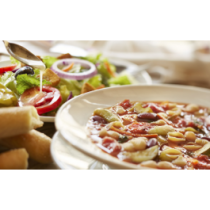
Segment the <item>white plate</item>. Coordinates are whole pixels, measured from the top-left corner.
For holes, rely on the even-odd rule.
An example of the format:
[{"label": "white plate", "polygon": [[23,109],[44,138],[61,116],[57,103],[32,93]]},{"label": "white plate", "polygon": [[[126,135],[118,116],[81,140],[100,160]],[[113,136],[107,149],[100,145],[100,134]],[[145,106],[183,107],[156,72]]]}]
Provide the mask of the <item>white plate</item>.
[{"label": "white plate", "polygon": [[56,117],[55,124],[57,129],[66,140],[74,147],[78,150],[91,157],[110,166],[112,168],[132,168],[136,169],[141,168],[133,164],[124,162],[117,159],[105,153],[101,150],[94,144],[91,141],[87,136],[88,133],[86,128],[86,124],[93,112],[97,108],[102,108],[109,107],[113,105],[126,99],[130,99],[132,101],[168,101],[188,103],[194,103],[205,106],[210,107],[210,102],[209,98],[210,94],[210,90],[208,89],[199,88],[187,86],[165,85],[132,85],[128,86],[124,86],[108,88],[94,91],[77,97],[65,103],[59,110]]},{"label": "white plate", "polygon": [[[144,66],[140,67],[139,66],[127,61],[123,61],[118,59],[110,59],[110,62],[115,65],[122,65],[126,67],[126,71],[130,73],[131,75],[133,74],[138,82],[141,84],[152,84],[152,81],[149,75],[145,70],[144,72]],[[55,121],[55,117],[45,116],[40,116],[40,119],[44,122],[53,122]],[[0,67],[6,66],[11,64],[10,60],[6,60],[8,61],[1,61],[0,63]],[[136,71],[140,68],[141,68],[137,74]],[[54,54],[51,56],[56,56],[59,54]]]},{"label": "white plate", "polygon": [[61,169],[68,169],[72,170],[77,169],[109,169],[108,166],[89,157],[77,150],[73,147],[61,136],[59,132],[57,132],[53,137],[51,145],[51,154],[55,163],[56,163],[57,167]]}]

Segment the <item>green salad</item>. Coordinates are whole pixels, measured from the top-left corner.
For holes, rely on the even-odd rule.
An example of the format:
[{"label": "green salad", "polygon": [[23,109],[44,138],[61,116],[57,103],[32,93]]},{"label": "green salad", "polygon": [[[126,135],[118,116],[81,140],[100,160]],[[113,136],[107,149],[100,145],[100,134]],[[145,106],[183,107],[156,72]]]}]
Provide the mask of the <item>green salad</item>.
[{"label": "green salad", "polygon": [[[27,66],[10,56],[11,66],[0,68],[1,77],[0,78],[0,107],[11,106],[17,106],[32,105],[36,107],[39,115],[54,116],[59,107],[68,100],[81,94],[103,88],[114,86],[133,84],[134,79],[129,75],[123,73],[119,74],[116,73],[116,67],[100,54],[88,56],[80,59],[84,62],[90,62],[95,69],[93,73],[83,79],[69,79],[68,75],[87,75],[88,67],[80,63],[74,62],[68,63],[73,57],[69,54],[65,54],[57,57],[47,56],[40,58],[46,66],[46,70],[43,74],[42,82],[43,88],[42,95],[39,94],[40,80],[40,70]],[[57,67],[61,73],[54,72],[54,65],[58,63]],[[56,99],[57,101],[52,104]],[[16,100],[13,100],[15,96]],[[4,102],[8,100],[9,102]]]}]

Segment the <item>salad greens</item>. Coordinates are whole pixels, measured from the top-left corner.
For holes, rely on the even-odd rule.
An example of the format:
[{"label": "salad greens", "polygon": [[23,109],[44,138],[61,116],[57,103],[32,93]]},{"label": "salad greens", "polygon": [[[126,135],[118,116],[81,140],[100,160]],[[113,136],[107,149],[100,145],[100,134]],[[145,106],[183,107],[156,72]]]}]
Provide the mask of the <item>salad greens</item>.
[{"label": "salad greens", "polygon": [[44,63],[46,66],[46,68],[50,68],[53,64],[54,63],[58,60],[56,57],[50,56],[44,56],[42,59]]},{"label": "salad greens", "polygon": [[[17,87],[18,94],[20,94],[20,95],[24,93],[25,91],[25,90],[29,89],[33,87],[40,86],[40,79],[33,76],[32,76],[25,74],[21,74],[23,75],[18,75],[16,80],[17,82],[16,89]],[[43,80],[42,83],[44,85],[49,85],[50,83],[49,81]]]},{"label": "salad greens", "polygon": [[[15,73],[11,72],[7,72],[0,78],[0,82],[4,85],[9,89],[15,93],[15,94],[20,95],[26,90],[32,87],[40,86],[40,79],[36,77],[40,74],[40,71],[37,69],[34,70],[35,74],[33,76],[25,74],[19,75],[18,75],[16,80],[15,78]],[[44,80],[42,81],[43,85],[52,84],[48,81]]]},{"label": "salad greens", "polygon": [[6,87],[12,91],[16,94],[18,94],[18,92],[16,86],[17,83],[15,79],[15,75],[14,73],[10,71],[11,72],[7,72],[1,77],[0,78],[0,83],[1,83]]},{"label": "salad greens", "polygon": [[58,86],[55,88],[59,89],[60,92],[62,97],[62,101],[63,103],[66,102],[67,98],[72,90],[73,96],[76,96],[80,94],[81,92],[82,85],[76,80],[70,80],[62,79],[62,77]]},{"label": "salad greens", "polygon": [[[106,65],[107,61],[109,64],[109,68],[110,66],[111,71],[115,73],[116,71],[116,67],[113,65],[109,63],[107,58],[102,57],[102,54],[98,54],[94,56],[92,55],[85,57],[84,59],[89,61],[95,64],[97,68],[98,72],[101,76],[102,80],[102,82],[107,88],[109,85],[109,79],[113,78],[112,77],[112,75],[107,71],[107,67]],[[120,85],[119,83],[118,85]]]},{"label": "salad greens", "polygon": [[90,84],[94,87],[96,88],[100,86],[101,84],[102,86],[102,76],[99,74],[98,74],[93,77],[89,79],[87,79],[83,82],[86,82]]},{"label": "salad greens", "polygon": [[73,95],[73,96],[77,96],[81,94],[82,85],[87,82],[88,83],[94,87],[96,88],[102,84],[101,81],[102,80],[101,75],[97,75],[89,79],[86,79],[81,81],[73,80],[69,80],[61,78],[59,85],[55,88],[58,88],[62,96],[62,102],[66,102],[67,99],[71,91]]},{"label": "salad greens", "polygon": [[10,60],[12,64],[15,64],[20,65],[22,63],[13,57],[11,56],[10,55]]},{"label": "salad greens", "polygon": [[[88,84],[92,89],[92,90],[100,88],[113,86],[120,85],[128,85],[133,83],[133,78],[126,74],[118,74],[120,75],[115,74],[116,70],[115,66],[109,63],[108,59],[103,57],[100,53],[96,55],[90,55],[86,57],[82,58],[83,59],[93,63],[96,67],[98,73],[94,76],[90,78],[82,80],[74,80],[59,78],[53,71],[52,73],[58,78],[58,82],[54,87],[60,91],[62,99],[62,104],[66,102],[71,92],[72,92],[73,96],[77,96],[84,92],[84,86]],[[33,87],[40,86],[40,79],[39,77],[40,73],[40,69],[34,69],[34,75],[20,74],[15,78],[15,74],[11,71],[4,73],[0,78],[0,83],[10,90],[18,97],[22,94],[28,89]],[[47,68],[50,68],[58,59],[52,56],[44,56],[42,59]],[[68,71],[72,73],[77,72],[82,72],[86,69],[79,64],[76,64]],[[47,75],[43,81],[43,85],[49,85],[53,86],[52,84],[50,79],[52,75]],[[17,66],[21,66],[22,64],[21,62],[10,56],[11,64],[17,64]],[[50,112],[45,114],[48,115]],[[56,110],[60,107],[59,106]]]},{"label": "salad greens", "polygon": [[[71,90],[74,96],[81,94],[82,85],[85,83],[89,83],[91,85],[95,88],[96,88],[103,84],[106,87],[117,85],[127,85],[132,84],[132,80],[129,76],[125,74],[114,77],[107,70],[107,66],[106,64],[108,63],[110,68],[112,72],[116,73],[116,68],[114,65],[110,64],[107,58],[102,57],[102,54],[99,54],[95,55],[90,55],[86,57],[82,58],[95,64],[97,68],[98,74],[91,78],[78,81],[77,80],[73,80],[61,79],[59,85],[55,88],[58,88],[62,96],[63,100],[62,102],[65,102],[70,93]],[[47,68],[52,66],[54,62],[56,62],[58,59],[54,57],[50,56],[44,56],[43,61]],[[69,72],[73,73],[74,72],[82,72],[84,68],[80,65],[75,64],[74,66]]]},{"label": "salad greens", "polygon": [[108,80],[108,84],[111,86],[112,85],[128,85],[132,84],[127,75],[119,75],[118,77],[112,78]]}]

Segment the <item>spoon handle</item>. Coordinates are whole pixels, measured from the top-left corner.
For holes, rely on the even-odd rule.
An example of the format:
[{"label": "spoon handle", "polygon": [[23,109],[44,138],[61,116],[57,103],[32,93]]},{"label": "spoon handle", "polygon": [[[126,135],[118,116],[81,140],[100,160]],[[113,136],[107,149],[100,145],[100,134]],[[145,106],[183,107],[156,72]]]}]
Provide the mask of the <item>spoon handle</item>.
[{"label": "spoon handle", "polygon": [[9,58],[9,55],[5,53],[0,52],[0,56],[8,56]]}]

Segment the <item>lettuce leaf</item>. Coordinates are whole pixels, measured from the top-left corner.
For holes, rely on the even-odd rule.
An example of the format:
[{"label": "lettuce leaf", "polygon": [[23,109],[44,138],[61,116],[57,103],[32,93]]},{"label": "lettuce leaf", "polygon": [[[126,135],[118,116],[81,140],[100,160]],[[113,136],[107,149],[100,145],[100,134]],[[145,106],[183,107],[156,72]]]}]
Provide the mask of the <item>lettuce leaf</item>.
[{"label": "lettuce leaf", "polygon": [[135,77],[130,74],[125,70],[126,71],[121,72],[117,77],[109,79],[108,82],[109,86],[122,85],[138,84],[139,84],[139,80],[138,82]]},{"label": "lettuce leaf", "polygon": [[[15,73],[11,72],[7,72],[1,77],[0,78],[0,82],[13,92],[18,95],[22,94],[24,91],[32,87],[39,86],[40,86],[40,79],[36,77],[40,74],[40,70],[38,69],[34,69],[35,74],[32,76],[30,76],[26,74],[20,75],[15,80]],[[43,85],[51,84],[49,81],[43,80]]]},{"label": "lettuce leaf", "polygon": [[127,75],[120,75],[114,78],[112,78],[108,80],[108,84],[110,85],[114,84],[115,85],[128,85],[132,84],[132,83]]},{"label": "lettuce leaf", "polygon": [[15,57],[10,56],[10,60],[12,64],[17,64],[18,65],[22,63],[14,58]]},{"label": "lettuce leaf", "polygon": [[59,84],[56,88],[60,91],[62,98],[62,103],[66,102],[67,99],[70,93],[71,90],[74,97],[75,96],[80,95],[81,91],[82,84],[81,84],[76,80],[70,80],[62,79],[62,77]]},{"label": "lettuce leaf", "polygon": [[[84,58],[84,59],[89,61],[95,64],[96,64],[97,69],[99,74],[101,75],[102,79],[102,83],[106,86],[108,87],[109,85],[108,80],[112,77],[108,71],[106,65],[105,66],[104,62],[109,62],[107,58],[103,57],[101,53],[100,53],[96,55],[90,55]],[[111,71],[116,72],[116,67],[113,65],[109,63],[109,64]]]},{"label": "lettuce leaf", "polygon": [[92,86],[96,88],[102,84],[102,76],[99,74],[98,74],[93,77],[89,79],[85,80],[83,80],[84,83],[87,82],[92,85]]},{"label": "lettuce leaf", "polygon": [[[18,75],[16,81],[17,81],[17,85],[16,86],[18,94],[21,94],[25,92],[25,90],[26,90],[33,87],[40,86],[40,79],[36,78],[33,76],[32,76],[25,74],[21,74],[23,75]],[[49,81],[43,80],[42,83],[43,85],[52,84]]]},{"label": "lettuce leaf", "polygon": [[105,86],[109,86],[108,81],[111,77],[112,79],[112,77],[107,70],[107,69],[104,63],[100,63],[97,67],[98,73],[101,74],[102,78],[102,82]]},{"label": "lettuce leaf", "polygon": [[103,60],[102,55],[100,52],[99,54],[93,55],[87,55],[89,56],[82,58],[89,61],[95,64],[102,61]]},{"label": "lettuce leaf", "polygon": [[62,103],[65,103],[66,102],[68,97],[70,94],[70,92],[66,85],[61,85],[59,88],[59,90],[61,94],[62,99]]},{"label": "lettuce leaf", "polygon": [[5,86],[16,94],[18,94],[16,87],[17,81],[16,83],[15,77],[15,73],[14,73],[10,71],[11,72],[7,72],[1,77],[0,78],[0,82]]},{"label": "lettuce leaf", "polygon": [[37,78],[38,75],[40,75],[40,70],[38,69],[34,69],[34,73],[33,77]]},{"label": "lettuce leaf", "polygon": [[44,63],[46,66],[46,68],[50,68],[58,59],[56,57],[50,56],[44,56],[42,59]]}]

